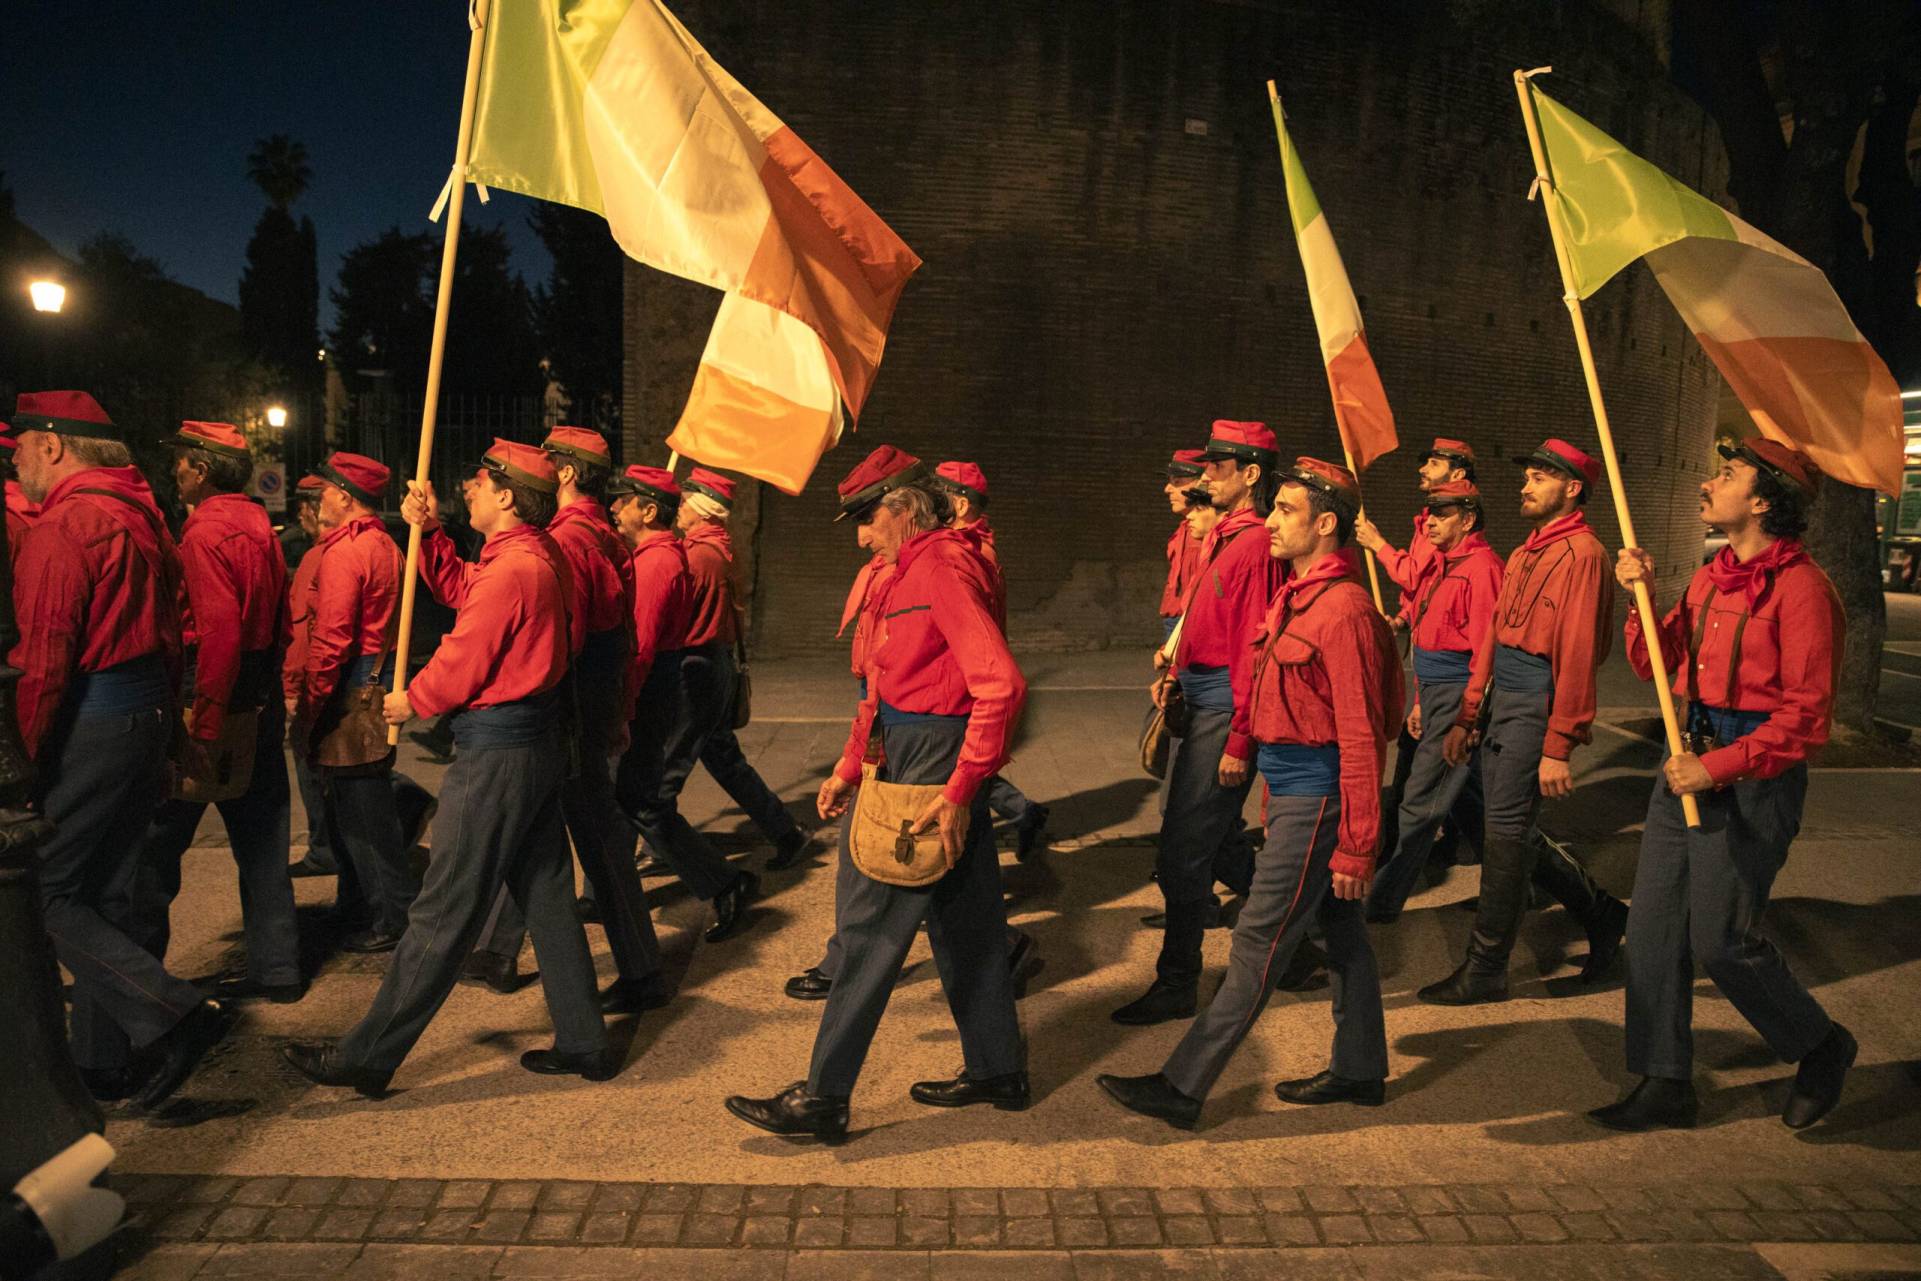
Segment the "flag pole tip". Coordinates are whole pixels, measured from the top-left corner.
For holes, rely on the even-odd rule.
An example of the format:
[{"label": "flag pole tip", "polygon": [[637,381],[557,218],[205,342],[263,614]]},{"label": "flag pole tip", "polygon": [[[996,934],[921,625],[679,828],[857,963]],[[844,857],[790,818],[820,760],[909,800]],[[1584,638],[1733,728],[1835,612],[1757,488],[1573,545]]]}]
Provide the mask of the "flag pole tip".
[{"label": "flag pole tip", "polygon": [[1523,71],[1517,69],[1514,74],[1517,81],[1524,82],[1530,81],[1535,77],[1551,73],[1553,69],[1551,65],[1546,65]]}]

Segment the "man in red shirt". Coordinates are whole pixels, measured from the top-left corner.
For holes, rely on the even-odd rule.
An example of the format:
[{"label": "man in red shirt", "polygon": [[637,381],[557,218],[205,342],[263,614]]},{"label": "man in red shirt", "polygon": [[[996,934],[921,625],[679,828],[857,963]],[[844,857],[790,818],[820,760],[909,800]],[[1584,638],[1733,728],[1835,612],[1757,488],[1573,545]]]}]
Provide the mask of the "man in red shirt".
[{"label": "man in red shirt", "polygon": [[[180,564],[174,541],[116,426],[91,395],[69,391],[21,394],[12,424],[19,441],[16,459],[22,492],[42,509],[18,556],[14,586],[19,639],[7,661],[21,672],[15,697],[22,738],[36,771],[35,805],[54,828],[37,853],[45,924],[59,959],[74,978],[71,1042],[74,1058],[97,1097],[157,1105],[176,1089],[233,1023],[232,1012],[165,970],[162,960],[137,941],[142,836],[167,791],[167,752],[181,657]],[[143,1074],[131,1065],[136,1047],[157,1065]]]},{"label": "man in red shirt", "polygon": [[362,896],[370,916],[366,929],[345,940],[343,949],[364,954],[393,951],[406,928],[409,909],[418,891],[393,792],[393,751],[374,730],[374,713],[391,681],[404,561],[378,514],[391,478],[390,468],[371,457],[337,450],[318,466],[320,539],[312,553],[312,587],[293,649],[300,662],[287,664],[293,703],[292,748],[317,778],[324,799],[320,814],[332,847],[351,871],[339,899],[348,911],[359,911]]},{"label": "man in red shirt", "polygon": [[[610,1014],[633,1014],[665,1004],[668,997],[660,970],[659,947],[633,860],[634,834],[615,802],[610,758],[622,752],[634,701],[635,620],[633,555],[612,525],[605,506],[613,459],[605,438],[590,429],[562,426],[551,431],[542,446],[554,463],[558,481],[558,512],[546,529],[567,560],[573,578],[575,611],[585,620],[586,636],[573,668],[580,764],[578,774],[563,784],[560,800],[569,835],[590,887],[591,914],[603,923],[619,976],[602,996],[602,1010]],[[488,934],[476,955],[482,965],[508,978],[491,986],[513,990],[512,977],[526,932],[524,918],[503,887]]]},{"label": "man in red shirt", "polygon": [[1448,766],[1440,753],[1447,729],[1453,725],[1475,656],[1492,621],[1505,567],[1481,531],[1484,517],[1480,493],[1471,481],[1445,481],[1428,489],[1425,541],[1437,552],[1403,596],[1403,612],[1412,630],[1416,701],[1401,728],[1396,786],[1388,793],[1390,804],[1398,804],[1400,819],[1368,899],[1367,918],[1373,924],[1397,919],[1433,847],[1441,820],[1457,809],[1456,801],[1471,787],[1477,793],[1473,809],[1479,814],[1479,753],[1462,767]]},{"label": "man in red shirt", "polygon": [[1191,492],[1200,482],[1203,474],[1202,449],[1175,450],[1166,469],[1164,492],[1172,513],[1181,519],[1168,540],[1166,552],[1168,572],[1159,608],[1164,640],[1170,635],[1182,612],[1187,586],[1202,563],[1199,552],[1207,530],[1198,527],[1193,515],[1198,510],[1213,511],[1207,503],[1197,504]]},{"label": "man in red shirt", "polygon": [[[298,936],[288,864],[291,791],[284,756],[285,718],[278,677],[289,634],[286,561],[265,510],[246,493],[254,465],[244,434],[231,424],[187,421],[169,443],[174,449],[173,476],[179,497],[189,511],[178,547],[185,572],[182,611],[190,697],[186,746],[190,774],[211,779],[221,767],[212,759],[226,716],[251,713],[256,722],[250,772],[242,794],[216,803],[238,873],[247,965],[246,976],[221,983],[216,994],[233,999],[267,998],[279,1004],[297,1001],[305,992],[298,956]],[[151,881],[142,903],[151,949],[164,958],[170,937],[170,908],[181,889],[181,863],[207,804],[175,797],[161,806],[148,829],[142,875]]]},{"label": "man in red shirt", "polygon": [[463,488],[471,528],[486,540],[477,564],[462,563],[438,523],[438,502],[430,486],[411,486],[401,515],[431,535],[431,556],[423,540],[422,575],[437,597],[457,610],[454,626],[404,693],[386,695],[383,714],[390,725],[458,709],[454,724],[458,753],[442,784],[443,822],[426,878],[370,1011],[338,1044],[296,1043],[282,1051],[295,1069],[319,1084],[351,1087],[372,1098],[384,1094],[388,1082],[453,988],[504,881],[527,916],[555,1034],[553,1048],[527,1051],[519,1062],[529,1071],[605,1080],[617,1073],[599,1008],[593,959],[574,909],[574,876],[559,802],[570,753],[564,737],[563,683],[575,645],[570,574],[564,557],[542,529],[556,514],[557,474],[547,454],[531,446],[496,439]]},{"label": "man in red shirt", "polygon": [[[841,517],[856,517],[861,546],[895,563],[879,608],[882,629],[869,656],[870,681],[836,770],[821,786],[816,807],[825,821],[844,817],[861,785],[872,732],[879,730],[885,782],[940,787],[917,821],[917,831],[938,829],[948,872],[931,886],[904,888],[857,875],[841,883],[838,927],[846,959],[826,1003],[807,1079],[770,1098],[729,1097],[725,1104],[734,1115],[772,1133],[838,1143],[846,1139],[850,1096],[903,963],[923,920],[959,1034],[965,1068],[956,1079],[915,1083],[911,1097],[928,1106],[957,1107],[986,1102],[1004,1110],[1023,1110],[1031,1098],[1005,945],[1006,916],[983,788],[1002,764],[1025,697],[1025,683],[992,614],[992,577],[961,536],[948,527],[945,494],[928,482],[919,460],[882,446],[841,483]],[[840,858],[850,862],[847,824],[842,825]]]},{"label": "man in red shirt", "polygon": [[1266,842],[1256,861],[1252,887],[1238,922],[1224,982],[1157,1074],[1139,1077],[1099,1076],[1098,1084],[1126,1108],[1190,1130],[1227,1062],[1263,1009],[1312,921],[1323,931],[1333,988],[1334,1040],[1330,1069],[1311,1078],[1280,1082],[1275,1091],[1286,1102],[1380,1104],[1388,1066],[1379,978],[1362,913],[1379,843],[1379,794],[1386,742],[1402,706],[1400,666],[1390,630],[1352,574],[1347,546],[1361,502],[1357,481],[1346,468],[1302,457],[1281,478],[1262,545],[1291,568],[1255,637],[1248,726],[1269,792]]},{"label": "man in red shirt", "polygon": [[[1821,474],[1803,452],[1758,436],[1736,447],[1722,446],[1725,466],[1701,487],[1701,519],[1729,540],[1660,623],[1660,645],[1689,728],[1683,752],[1667,759],[1650,797],[1627,930],[1626,1049],[1629,1070],[1643,1078],[1624,1099],[1588,1114],[1607,1127],[1624,1130],[1693,1127],[1698,1109],[1692,1082],[1691,1006],[1696,962],[1778,1057],[1800,1065],[1781,1118],[1792,1129],[1810,1126],[1835,1107],[1858,1048],[1854,1037],[1810,995],[1760,928],[1772,886],[1800,826],[1810,755],[1828,740],[1836,676],[1845,638],[1845,616],[1833,586],[1799,542]],[[1624,588],[1655,583],[1653,562],[1640,548],[1621,551],[1615,577]],[[1644,680],[1652,676],[1647,638],[1634,611],[1625,627],[1629,661]],[[1694,794],[1703,819],[1699,828],[1686,827],[1678,798]]]},{"label": "man in red shirt", "polygon": [[1592,982],[1605,973],[1620,949],[1627,907],[1597,886],[1582,866],[1554,844],[1537,843],[1533,830],[1543,797],[1565,797],[1574,790],[1569,760],[1576,746],[1589,742],[1596,704],[1596,673],[1606,654],[1611,626],[1612,582],[1608,556],[1588,525],[1583,508],[1599,477],[1600,463],[1569,443],[1552,437],[1531,454],[1514,460],[1525,469],[1521,508],[1535,529],[1507,561],[1493,623],[1481,639],[1461,708],[1441,747],[1447,765],[1462,767],[1477,744],[1482,747],[1486,817],[1481,889],[1466,958],[1453,974],[1418,991],[1420,1000],[1457,1005],[1506,1000],[1508,958],[1528,903],[1530,883],[1538,883],[1562,903],[1588,934],[1590,949],[1581,977]]},{"label": "man in red shirt", "polygon": [[1190,723],[1174,744],[1163,792],[1163,820],[1155,875],[1166,905],[1164,934],[1155,980],[1144,995],[1113,1013],[1115,1022],[1142,1026],[1191,1016],[1195,1010],[1204,934],[1213,914],[1213,884],[1217,879],[1244,893],[1252,877],[1251,859],[1241,850],[1240,867],[1225,867],[1219,856],[1240,827],[1251,778],[1252,743],[1247,720],[1253,659],[1247,644],[1283,578],[1282,564],[1269,556],[1261,528],[1274,493],[1277,456],[1274,434],[1262,423],[1219,420],[1203,453],[1206,485],[1212,505],[1223,513],[1203,544],[1204,566],[1189,587],[1183,621],[1155,657],[1155,667],[1175,669]]}]

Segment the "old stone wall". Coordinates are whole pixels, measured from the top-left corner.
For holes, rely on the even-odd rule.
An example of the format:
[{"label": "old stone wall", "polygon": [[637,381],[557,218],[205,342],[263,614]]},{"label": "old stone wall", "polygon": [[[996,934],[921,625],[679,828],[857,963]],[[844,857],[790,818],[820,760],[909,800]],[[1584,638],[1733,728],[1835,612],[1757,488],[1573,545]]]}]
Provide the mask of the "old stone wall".
[{"label": "old stone wall", "polygon": [[[904,293],[881,374],[862,420],[797,499],[766,490],[743,516],[757,651],[772,656],[831,647],[840,605],[860,558],[848,526],[831,524],[834,481],[873,445],[888,441],[928,458],[972,458],[989,476],[1017,646],[1102,647],[1150,640],[1169,527],[1158,467],[1172,448],[1201,444],[1214,417],[1265,419],[1292,453],[1340,456],[1301,270],[1290,228],[1264,81],[1279,82],[1292,130],[1347,264],[1406,447],[1445,434],[1474,442],[1494,507],[1489,534],[1504,551],[1526,533],[1513,508],[1520,471],[1505,460],[1556,433],[1592,449],[1595,436],[1543,215],[1525,198],[1532,172],[1510,73],[1551,63],[1550,90],[1687,183],[1719,196],[1726,166],[1717,133],[1699,110],[1665,83],[1659,4],[1486,0],[1327,3],[1310,0],[922,0],[912,5],[849,0],[698,0],[679,9],[695,34],[881,213],[927,261]],[[1699,558],[1694,487],[1705,473],[1719,380],[1643,267],[1631,267],[1586,309],[1642,542],[1668,567],[1668,592]],[[714,292],[629,265],[628,457],[656,454],[681,405],[718,299]],[[1397,544],[1411,528],[1415,449],[1404,447],[1367,476],[1371,513]],[[1597,493],[1590,513],[1611,545],[1617,538],[1611,502]]]}]

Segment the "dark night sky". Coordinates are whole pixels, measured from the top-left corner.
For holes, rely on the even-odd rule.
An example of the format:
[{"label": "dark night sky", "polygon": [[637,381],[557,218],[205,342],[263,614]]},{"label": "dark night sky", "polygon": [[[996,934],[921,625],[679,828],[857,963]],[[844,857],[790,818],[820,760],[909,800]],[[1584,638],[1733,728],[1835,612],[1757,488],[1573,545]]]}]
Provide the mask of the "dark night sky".
[{"label": "dark night sky", "polygon": [[[266,201],[245,176],[245,157],[258,136],[286,132],[307,146],[314,181],[293,212],[314,219],[318,238],[323,331],[332,313],[327,298],[343,251],[391,226],[418,232],[451,165],[468,36],[462,0],[96,0],[86,5],[15,0],[0,27],[0,158],[20,218],[67,254],[96,230],[121,232],[175,278],[215,297],[235,302],[247,239]],[[544,279],[550,264],[526,224],[529,203],[506,193],[481,207],[469,193],[466,225],[508,226],[516,270],[532,285]]]}]

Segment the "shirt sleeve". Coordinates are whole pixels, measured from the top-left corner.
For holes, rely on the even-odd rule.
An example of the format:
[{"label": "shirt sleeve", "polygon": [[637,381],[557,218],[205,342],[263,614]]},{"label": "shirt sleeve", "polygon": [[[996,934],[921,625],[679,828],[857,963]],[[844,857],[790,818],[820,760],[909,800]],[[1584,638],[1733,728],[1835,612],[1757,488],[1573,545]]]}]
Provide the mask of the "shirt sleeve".
[{"label": "shirt sleeve", "polygon": [[82,550],[58,528],[39,524],[28,534],[15,565],[14,595],[21,638],[14,648],[9,662],[22,673],[16,689],[16,703],[23,740],[30,758],[37,756],[62,702],[76,665],[92,592]]},{"label": "shirt sleeve", "polygon": [[452,630],[442,639],[432,658],[407,687],[408,700],[417,716],[432,717],[465,706],[480,693],[506,656],[507,639],[518,630],[512,625],[520,612],[519,596],[509,579],[513,571],[502,566],[501,572],[464,575],[461,590],[463,598]]},{"label": "shirt sleeve", "polygon": [[315,712],[333,696],[357,638],[363,581],[351,541],[343,538],[332,545],[319,561],[312,588],[304,674],[304,710]]},{"label": "shirt sleeve", "polygon": [[1329,683],[1339,753],[1341,816],[1331,871],[1364,878],[1371,874],[1380,838],[1380,785],[1386,743],[1381,727],[1392,722],[1400,710],[1387,708],[1388,685],[1383,646],[1372,622],[1363,615],[1345,613],[1320,641],[1320,653]]},{"label": "shirt sleeve", "polygon": [[[1689,589],[1662,619],[1659,626],[1662,658],[1671,681],[1676,680],[1686,659],[1688,641],[1695,618],[1691,601],[1692,587],[1691,583]],[[1653,680],[1653,666],[1639,610],[1631,607],[1628,611],[1624,629],[1625,654],[1631,668],[1641,680]]]},{"label": "shirt sleeve", "polygon": [[458,611],[465,603],[468,587],[476,567],[460,558],[457,547],[443,528],[436,526],[433,530],[423,531],[418,567],[421,578],[437,601]]},{"label": "shirt sleeve", "polygon": [[660,572],[654,562],[671,565],[671,558],[637,554],[633,559],[634,577],[633,614],[635,634],[635,648],[631,681],[636,692],[643,687],[654,663],[671,577]]},{"label": "shirt sleeve", "polygon": [[191,735],[202,742],[218,739],[225,711],[238,675],[243,610],[235,587],[236,571],[221,555],[221,537],[202,524],[180,543],[179,549],[198,642]]},{"label": "shirt sleeve", "polygon": [[1025,699],[1025,681],[992,614],[990,585],[984,567],[972,573],[964,569],[953,574],[955,589],[933,591],[931,616],[961,671],[973,704],[959,757],[942,795],[956,806],[970,804],[979,788],[999,770],[1007,758],[1007,747]]},{"label": "shirt sleeve", "polygon": [[1543,748],[1543,756],[1566,762],[1575,747],[1590,742],[1597,701],[1597,668],[1605,658],[1612,627],[1612,578],[1605,556],[1569,555],[1568,577],[1551,653],[1554,691]]},{"label": "shirt sleeve", "polygon": [[1419,566],[1411,550],[1400,550],[1384,544],[1373,554],[1380,567],[1397,586],[1404,595],[1414,590],[1419,577]]},{"label": "shirt sleeve", "polygon": [[[1718,786],[1750,778],[1772,778],[1782,773],[1828,742],[1837,660],[1845,633],[1845,619],[1838,600],[1825,583],[1808,576],[1796,583],[1797,590],[1783,593],[1777,617],[1781,700],[1766,722],[1731,745],[1709,752],[1700,759]],[[1787,585],[1777,581],[1777,591]]]},{"label": "shirt sleeve", "polygon": [[1232,547],[1244,557],[1258,554],[1257,562],[1241,561],[1234,585],[1237,597],[1231,612],[1235,634],[1230,640],[1229,669],[1233,707],[1224,755],[1246,762],[1255,754],[1251,723],[1253,670],[1257,659],[1256,641],[1274,595],[1282,582],[1281,564],[1269,555],[1267,537],[1251,533],[1236,539]]}]

